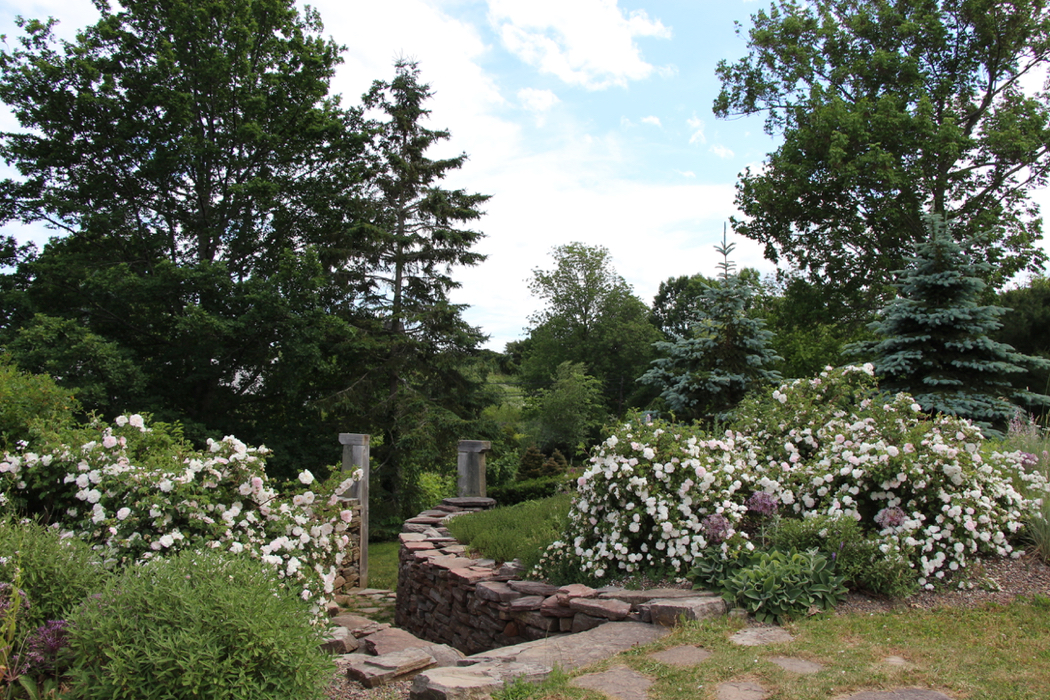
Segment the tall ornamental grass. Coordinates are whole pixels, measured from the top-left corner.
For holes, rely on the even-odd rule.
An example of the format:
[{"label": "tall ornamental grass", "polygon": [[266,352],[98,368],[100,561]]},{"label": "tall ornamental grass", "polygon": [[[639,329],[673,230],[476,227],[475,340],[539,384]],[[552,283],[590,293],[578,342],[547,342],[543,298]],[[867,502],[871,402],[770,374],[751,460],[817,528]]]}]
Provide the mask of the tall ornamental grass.
[{"label": "tall ornamental grass", "polygon": [[572,571],[596,581],[642,570],[661,570],[671,575],[684,575],[697,559],[716,551],[727,560],[754,549],[755,523],[761,518],[847,518],[856,521],[885,558],[907,563],[919,585],[929,589],[981,556],[1018,556],[1013,546],[1027,518],[1031,518],[1048,489],[1047,475],[1026,467],[1022,454],[986,447],[981,431],[968,421],[946,416],[928,417],[908,394],[880,395],[871,365],[826,370],[817,378],[791,382],[766,395],[745,400],[726,432],[714,436],[697,427],[636,420],[620,425],[596,450],[585,473],[580,477],[566,536],[549,547],[538,567],[539,574]]}]

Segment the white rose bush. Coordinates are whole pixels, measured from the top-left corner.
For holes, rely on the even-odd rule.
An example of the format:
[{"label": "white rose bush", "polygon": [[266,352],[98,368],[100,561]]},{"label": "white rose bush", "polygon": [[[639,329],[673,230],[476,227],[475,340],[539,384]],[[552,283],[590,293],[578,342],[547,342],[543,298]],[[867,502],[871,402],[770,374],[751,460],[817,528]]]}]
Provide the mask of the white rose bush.
[{"label": "white rose bush", "polygon": [[332,590],[332,585],[349,544],[348,528],[352,516],[336,495],[350,487],[356,474],[339,482],[340,474],[321,485],[308,470],[299,475],[301,490],[276,492],[264,471],[266,447],[250,447],[230,435],[219,441],[209,439],[205,451],[194,450],[170,427],[160,423],[150,427],[141,415],[119,416],[112,425],[96,419],[83,428],[52,436],[31,452],[26,445],[0,459],[0,495],[4,501],[27,512],[44,513],[68,535],[89,543],[106,558],[123,567],[186,550],[217,549],[254,558],[272,565],[278,578],[304,600],[315,601]]},{"label": "white rose bush", "polygon": [[1044,474],[1026,468],[1022,453],[990,451],[978,427],[963,419],[922,414],[910,395],[879,395],[871,365],[825,370],[819,377],[785,384],[768,394],[742,402],[725,432],[711,436],[698,427],[633,420],[617,428],[594,452],[588,468],[577,480],[578,493],[571,508],[569,533],[549,547],[536,573],[575,570],[594,582],[644,571],[683,577],[701,557],[736,558],[755,549],[763,523],[773,519],[852,518],[887,558],[901,558],[911,569],[917,584],[930,589],[981,556],[1017,556],[1013,546],[1028,514],[1039,508],[1050,490]]}]

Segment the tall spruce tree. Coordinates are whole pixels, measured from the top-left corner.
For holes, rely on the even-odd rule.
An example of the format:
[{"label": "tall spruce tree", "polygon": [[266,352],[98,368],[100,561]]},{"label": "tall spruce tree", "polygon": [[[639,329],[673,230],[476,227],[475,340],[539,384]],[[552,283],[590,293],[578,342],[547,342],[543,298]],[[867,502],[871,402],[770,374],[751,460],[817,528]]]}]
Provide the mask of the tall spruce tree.
[{"label": "tall spruce tree", "polygon": [[704,288],[694,312],[697,319],[686,334],[672,342],[660,341],[654,345],[663,356],[653,361],[652,366],[638,381],[660,389],[662,398],[679,419],[723,419],[756,385],[777,383],[782,377],[772,367],[780,359],[769,345],[773,333],[764,329],[764,321],[748,314],[749,301],[754,291],[751,283],[733,272],[734,265],[728,257],[736,245],[727,243],[724,235],[722,244],[714,246],[723,259],[718,282]]},{"label": "tall spruce tree", "polygon": [[462,319],[462,306],[451,303],[448,292],[460,285],[450,275],[453,267],[477,265],[485,257],[471,249],[484,235],[467,225],[482,216],[481,206],[490,196],[440,187],[444,176],[464,165],[466,154],[444,159],[428,158],[427,151],[450,136],[448,131],[425,128],[431,88],[421,81],[417,63],[403,59],[396,62],[392,81],[375,81],[362,102],[380,116],[369,124],[371,139],[369,153],[373,168],[370,204],[358,240],[367,245],[349,279],[363,279],[362,316],[357,323],[373,347],[367,370],[351,380],[356,385],[363,373],[369,375],[354,391],[359,392],[368,384],[373,401],[369,411],[382,419],[372,423],[384,439],[374,452],[377,475],[388,496],[401,507],[400,517],[419,511],[414,499],[417,473],[441,463],[454,464],[455,442],[471,430],[464,422],[479,413],[479,382],[463,370],[485,336]]},{"label": "tall spruce tree", "polygon": [[968,418],[994,434],[1004,429],[1015,411],[1015,403],[1048,405],[1050,398],[1011,386],[1011,376],[1025,371],[1025,367],[1050,367],[1050,361],[1017,353],[1012,346],[992,340],[989,335],[1001,326],[999,318],[1009,310],[1002,307],[980,304],[988,263],[975,261],[950,235],[948,222],[943,216],[931,215],[926,218],[928,240],[918,245],[908,268],[898,272],[897,288],[901,294],[884,308],[881,319],[869,325],[883,340],[854,344],[851,351],[871,353],[883,390],[911,393],[924,411]]}]

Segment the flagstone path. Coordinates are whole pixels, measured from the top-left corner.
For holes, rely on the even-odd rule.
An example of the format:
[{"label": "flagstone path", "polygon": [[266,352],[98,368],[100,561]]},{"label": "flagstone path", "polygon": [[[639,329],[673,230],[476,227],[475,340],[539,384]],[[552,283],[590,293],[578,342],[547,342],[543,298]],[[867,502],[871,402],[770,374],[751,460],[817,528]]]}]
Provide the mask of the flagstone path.
[{"label": "flagstone path", "polygon": [[[454,649],[415,638],[407,632],[368,618],[389,620],[395,596],[388,591],[369,589],[339,599],[339,610],[332,610],[333,635],[327,646],[337,654],[349,677],[370,688],[413,677],[410,700],[482,700],[514,678],[537,683],[547,677],[555,666],[568,672],[603,661],[635,646],[648,644],[670,634],[670,627],[636,622],[609,622],[579,634],[557,636],[468,656]],[[571,680],[572,685],[604,693],[611,700],[649,700],[650,678],[624,665],[615,665],[603,671],[583,674]],[[658,663],[681,667],[718,663],[718,654],[694,645],[683,645],[651,653],[649,657]],[[900,688],[883,691],[862,691],[828,700],[957,700],[939,692],[920,688]],[[729,640],[736,645],[754,647],[791,644],[792,636],[781,627],[755,626],[739,630]],[[755,681],[746,679],[723,682],[715,687],[716,700],[768,700],[771,691]],[[824,667],[816,661],[775,654],[764,659],[793,674],[819,674]],[[900,657],[887,657],[882,663],[892,666],[908,666],[910,662]]]}]

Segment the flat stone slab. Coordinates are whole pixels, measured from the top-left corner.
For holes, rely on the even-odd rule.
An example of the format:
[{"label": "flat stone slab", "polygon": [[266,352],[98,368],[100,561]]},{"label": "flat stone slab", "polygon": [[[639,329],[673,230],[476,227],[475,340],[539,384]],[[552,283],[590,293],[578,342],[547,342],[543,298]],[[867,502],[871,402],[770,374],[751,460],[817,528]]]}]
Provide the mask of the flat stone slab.
[{"label": "flat stone slab", "polygon": [[452,497],[443,499],[443,504],[466,509],[469,508],[479,508],[486,509],[494,507],[497,503],[494,499],[486,497],[480,497],[468,496],[466,497]]},{"label": "flat stone slab", "polygon": [[729,638],[732,643],[743,646],[762,646],[760,645],[783,643],[793,641],[793,638],[787,630],[779,627],[754,627],[742,629]]},{"label": "flat stone slab", "polygon": [[551,672],[553,667],[536,664],[512,662],[508,663],[484,663],[462,667],[437,668],[424,671],[415,676],[410,692],[410,700],[461,700],[485,698],[503,687],[504,683],[520,678],[527,682],[542,682]]},{"label": "flat stone slab", "polygon": [[388,628],[367,636],[361,640],[364,650],[377,656],[382,656],[412,648],[417,648],[429,646],[434,643],[419,638],[404,630],[396,628]]},{"label": "flat stone slab", "polygon": [[648,644],[670,634],[670,629],[642,623],[626,622],[609,622],[598,627],[578,634],[557,636],[493,650],[470,656],[467,660],[476,659],[480,662],[518,662],[549,666],[557,665],[564,670],[579,668],[605,659],[638,645]]},{"label": "flat stone slab", "polygon": [[677,666],[693,666],[703,662],[712,655],[712,652],[697,646],[687,645],[667,649],[650,655],[655,660],[668,665]]},{"label": "flat stone slab", "polygon": [[621,700],[647,700],[647,691],[652,682],[649,678],[625,666],[615,666],[607,671],[600,673],[587,674],[576,678],[569,682],[572,686],[594,690],[603,693],[607,696]]},{"label": "flat stone slab", "polygon": [[821,664],[798,658],[777,656],[766,659],[770,662],[779,666],[785,670],[793,673],[802,674],[813,674],[818,672],[824,668]]},{"label": "flat stone slab", "polygon": [[434,657],[419,648],[411,648],[400,651],[363,659],[355,659],[347,669],[347,674],[350,679],[359,682],[367,688],[374,688],[400,679],[434,665],[435,661]]},{"label": "flat stone slab", "polygon": [[654,599],[649,604],[649,610],[653,624],[670,627],[676,625],[679,619],[692,620],[705,619],[725,615],[726,611],[725,601],[721,597],[699,596],[693,596],[688,598],[666,599]]},{"label": "flat stone slab", "polygon": [[377,623],[363,616],[352,614],[344,614],[331,618],[330,622],[335,625],[348,629],[353,636],[359,639],[363,637],[371,635],[390,627],[388,623]]},{"label": "flat stone slab", "polygon": [[619,600],[611,599],[607,600],[583,598],[569,599],[569,606],[572,610],[584,613],[591,616],[615,621],[622,620],[631,612],[631,604]]},{"label": "flat stone slab", "polygon": [[508,584],[511,588],[527,596],[540,596],[547,597],[553,595],[558,592],[558,587],[543,582],[527,581],[509,581]]},{"label": "flat stone slab", "polygon": [[718,595],[712,592],[686,589],[657,588],[645,590],[609,589],[599,589],[599,599],[615,599],[635,605],[648,602],[652,600],[662,599],[666,600],[699,597],[709,597]]},{"label": "flat stone slab", "polygon": [[888,691],[863,691],[859,693],[848,696],[847,700],[952,700],[952,698],[939,692],[930,690],[915,688],[902,688]]},{"label": "flat stone slab", "polygon": [[734,681],[720,684],[717,686],[716,695],[717,700],[764,700],[768,697],[764,688],[757,683],[746,681]]}]

